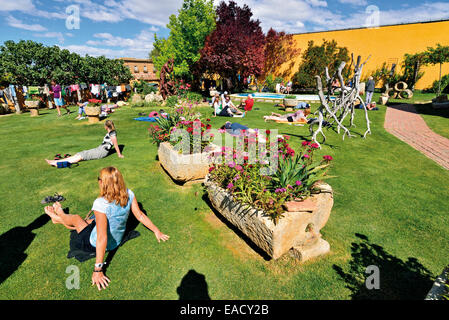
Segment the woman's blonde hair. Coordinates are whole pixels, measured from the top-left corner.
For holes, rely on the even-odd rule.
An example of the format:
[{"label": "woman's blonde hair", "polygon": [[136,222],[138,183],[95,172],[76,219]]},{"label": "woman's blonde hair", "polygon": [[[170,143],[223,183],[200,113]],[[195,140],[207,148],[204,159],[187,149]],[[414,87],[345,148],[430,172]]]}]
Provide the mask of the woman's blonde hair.
[{"label": "woman's blonde hair", "polygon": [[115,126],[112,120],[108,120],[105,122],[105,126],[111,130],[116,130],[115,127]]},{"label": "woman's blonde hair", "polygon": [[126,206],[128,202],[128,194],[124,179],[122,175],[118,169],[114,167],[107,167],[100,170],[99,180],[101,180],[100,189],[100,196],[107,200],[109,202],[114,202],[122,207]]}]

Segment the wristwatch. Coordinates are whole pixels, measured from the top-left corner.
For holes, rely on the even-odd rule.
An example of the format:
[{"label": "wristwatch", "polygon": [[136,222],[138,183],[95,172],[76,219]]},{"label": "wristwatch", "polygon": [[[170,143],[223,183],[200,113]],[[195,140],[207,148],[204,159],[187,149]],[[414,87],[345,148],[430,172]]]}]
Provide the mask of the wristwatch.
[{"label": "wristwatch", "polygon": [[100,268],[101,270],[104,265],[104,263],[95,263],[95,268]]}]

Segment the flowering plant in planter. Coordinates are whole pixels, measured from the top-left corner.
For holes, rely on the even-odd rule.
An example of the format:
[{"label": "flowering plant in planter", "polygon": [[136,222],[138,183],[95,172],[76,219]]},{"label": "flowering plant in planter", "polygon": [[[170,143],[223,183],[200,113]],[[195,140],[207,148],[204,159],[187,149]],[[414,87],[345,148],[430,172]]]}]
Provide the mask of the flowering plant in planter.
[{"label": "flowering plant in planter", "polygon": [[89,99],[88,102],[89,102],[88,106],[92,106],[99,107],[102,102],[102,100],[94,99]]},{"label": "flowering plant in planter", "polygon": [[273,175],[264,175],[262,168],[268,166],[267,162],[262,160],[250,163],[247,155],[243,154],[243,163],[237,164],[234,159],[241,157],[236,150],[232,150],[232,160],[230,160],[226,148],[222,148],[223,162],[211,167],[209,171],[210,179],[232,194],[236,201],[264,211],[276,224],[285,212],[283,206],[286,201],[297,199],[304,199],[312,193],[314,183],[330,177],[326,175],[332,157],[327,155],[320,161],[313,161],[314,152],[319,146],[304,140],[301,151],[297,154],[288,144],[289,136],[278,137],[278,149],[274,157],[278,157],[278,165]]},{"label": "flowering plant in planter", "polygon": [[[188,146],[190,154],[204,151],[206,147],[210,142],[213,136],[210,132],[211,126],[208,122],[211,120],[207,119],[205,123],[198,118],[202,114],[198,114],[190,105],[190,108],[179,107],[174,112],[165,118],[161,117],[157,120],[157,124],[150,125],[149,129],[149,133],[154,143],[159,144],[163,142],[168,142],[174,146],[178,145],[188,139]],[[201,148],[198,150],[194,150],[197,145]],[[195,145],[195,141],[199,141],[199,144]],[[184,132],[184,136],[180,133]],[[170,139],[172,135],[174,138]],[[188,147],[186,145],[182,147]]]}]

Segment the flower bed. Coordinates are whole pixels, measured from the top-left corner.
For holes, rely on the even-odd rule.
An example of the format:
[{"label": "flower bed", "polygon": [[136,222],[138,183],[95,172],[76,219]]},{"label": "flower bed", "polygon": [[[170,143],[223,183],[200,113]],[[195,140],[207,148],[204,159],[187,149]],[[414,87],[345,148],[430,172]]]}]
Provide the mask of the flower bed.
[{"label": "flower bed", "polygon": [[211,126],[198,119],[200,115],[194,112],[191,108],[187,110],[181,107],[176,110],[173,114],[169,115],[165,118],[159,118],[156,124],[150,126],[149,133],[154,143],[158,144],[158,157],[161,164],[173,179],[179,182],[183,183],[195,181],[196,182],[202,181],[208,172],[210,165],[213,161],[212,154],[217,147],[209,143],[213,135],[209,133]]},{"label": "flower bed", "polygon": [[[301,150],[297,155],[288,143],[289,136],[283,138],[278,138],[278,149],[271,156],[279,158],[278,166],[272,175],[265,175],[263,169],[269,165],[264,161],[258,161],[250,164],[248,157],[244,155],[242,164],[237,164],[234,160],[211,167],[205,183],[209,198],[214,208],[238,228],[270,256],[277,259],[291,249],[293,255],[303,261],[329,251],[329,246],[327,242],[322,240],[319,232],[328,220],[333,204],[332,188],[321,180],[328,178],[327,173],[332,157],[326,154],[320,162],[314,162],[313,155],[318,145],[304,142]],[[232,159],[241,157],[234,152]],[[273,144],[266,138],[267,144]]]}]

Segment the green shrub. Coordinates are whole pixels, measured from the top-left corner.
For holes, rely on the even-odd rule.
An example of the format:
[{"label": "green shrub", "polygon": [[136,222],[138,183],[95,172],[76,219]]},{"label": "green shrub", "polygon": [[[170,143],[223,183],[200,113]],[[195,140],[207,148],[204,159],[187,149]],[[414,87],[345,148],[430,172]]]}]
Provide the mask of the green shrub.
[{"label": "green shrub", "polygon": [[176,106],[176,105],[178,102],[178,97],[175,95],[171,96],[169,96],[166,101],[166,106],[168,107],[172,107]]},{"label": "green shrub", "polygon": [[203,96],[201,94],[194,92],[188,92],[186,96],[187,100],[188,100],[195,103],[201,103],[203,100]]},{"label": "green shrub", "polygon": [[294,95],[288,95],[283,98],[287,99],[296,99],[296,96]]},{"label": "green shrub", "polygon": [[[449,73],[441,78],[441,92],[444,93],[449,93]],[[439,82],[438,80],[435,80],[430,88],[429,88],[424,91],[429,92],[436,93],[438,92]]]}]

